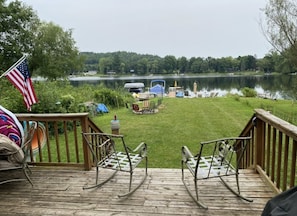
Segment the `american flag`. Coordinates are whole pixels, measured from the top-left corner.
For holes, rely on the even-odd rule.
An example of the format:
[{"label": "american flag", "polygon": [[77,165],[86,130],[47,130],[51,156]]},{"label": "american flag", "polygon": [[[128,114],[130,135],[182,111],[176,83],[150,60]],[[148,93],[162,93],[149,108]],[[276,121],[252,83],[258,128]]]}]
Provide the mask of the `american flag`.
[{"label": "american flag", "polygon": [[31,81],[26,58],[25,58],[14,66],[9,72],[5,75],[9,80],[20,92],[23,96],[24,102],[27,108],[27,110],[31,111],[31,105],[32,105],[38,102],[33,86],[32,81]]}]

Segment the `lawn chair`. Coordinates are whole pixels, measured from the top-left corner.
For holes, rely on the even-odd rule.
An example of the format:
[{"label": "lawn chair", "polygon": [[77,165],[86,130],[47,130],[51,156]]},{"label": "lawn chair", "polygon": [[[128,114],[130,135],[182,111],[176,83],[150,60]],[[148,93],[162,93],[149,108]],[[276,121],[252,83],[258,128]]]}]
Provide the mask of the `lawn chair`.
[{"label": "lawn chair", "polygon": [[0,184],[3,184],[11,182],[28,180],[33,187],[33,183],[30,177],[31,171],[29,167],[27,162],[30,158],[31,146],[32,139],[36,130],[37,126],[37,122],[30,122],[24,137],[25,141],[23,145],[20,147],[13,141],[5,135],[4,134],[0,134],[0,173],[5,173],[2,171],[6,171],[4,172],[20,169],[22,169],[25,178],[14,178],[3,180],[1,180]]},{"label": "lawn chair", "polygon": [[[86,189],[100,187],[113,178],[117,171],[126,172],[130,172],[130,179],[128,192],[117,196],[121,197],[128,196],[137,190],[144,182],[147,176],[147,147],[146,143],[142,142],[132,151],[125,143],[123,135],[118,135],[102,133],[83,133],[83,136],[92,154],[93,158],[94,165],[96,166],[96,178],[95,185],[83,188]],[[145,164],[145,172],[143,177],[139,183],[134,183],[135,185],[132,190],[133,174],[134,170],[143,160]],[[114,172],[106,179],[98,183],[99,173],[99,168],[108,169],[114,170]],[[117,142],[122,142],[123,152],[117,150],[117,148],[121,148]]]},{"label": "lawn chair", "polygon": [[[244,153],[251,138],[252,137],[234,137],[232,138],[226,138],[209,141],[200,143],[200,150],[198,154],[194,156],[193,155],[186,146],[182,146],[182,159],[181,163],[182,169],[182,180],[188,192],[193,199],[198,205],[205,209],[209,208],[200,201],[198,193],[198,180],[206,180],[212,178],[220,178],[224,185],[233,193],[237,196],[249,202],[252,202],[252,200],[242,196],[240,192],[238,174],[239,176],[239,167]],[[195,196],[191,191],[185,180],[184,169],[187,168],[194,178],[195,192]],[[227,183],[222,177],[235,175],[236,179],[237,189],[235,190],[227,184]],[[211,152],[211,155],[206,155],[206,151]]]},{"label": "lawn chair", "polygon": [[134,103],[132,105],[132,109],[133,113],[139,114],[143,114],[144,110],[140,108],[138,104]]}]

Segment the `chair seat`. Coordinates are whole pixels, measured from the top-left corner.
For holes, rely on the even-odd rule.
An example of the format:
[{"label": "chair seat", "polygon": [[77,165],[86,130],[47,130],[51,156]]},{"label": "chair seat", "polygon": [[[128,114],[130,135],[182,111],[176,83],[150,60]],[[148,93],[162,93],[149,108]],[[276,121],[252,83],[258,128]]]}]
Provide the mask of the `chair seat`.
[{"label": "chair seat", "polygon": [[[129,172],[131,171],[129,159],[126,153],[122,152],[118,152],[111,154],[109,157],[104,160],[99,162],[98,165],[100,167],[109,169],[118,170]],[[130,153],[129,155],[130,157],[132,168],[133,169],[141,162],[142,158],[139,154],[132,154]]]},{"label": "chair seat", "polygon": [[[197,179],[204,179],[222,176],[234,175],[236,174],[236,170],[234,168],[228,161],[224,161],[224,163],[221,163],[221,158],[217,156],[207,156],[205,157],[201,157],[198,166],[198,170]],[[195,158],[190,158],[186,163],[187,167],[194,176],[196,166],[197,164],[197,159]]]}]

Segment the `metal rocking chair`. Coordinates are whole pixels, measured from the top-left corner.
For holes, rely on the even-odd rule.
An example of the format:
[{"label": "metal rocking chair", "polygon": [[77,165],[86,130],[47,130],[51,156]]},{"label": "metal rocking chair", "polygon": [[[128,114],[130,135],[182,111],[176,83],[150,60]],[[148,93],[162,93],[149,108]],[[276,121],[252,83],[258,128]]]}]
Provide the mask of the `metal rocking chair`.
[{"label": "metal rocking chair", "polygon": [[[83,136],[87,143],[90,151],[91,151],[93,158],[94,165],[96,166],[96,178],[95,185],[82,188],[87,189],[93,188],[100,187],[113,178],[117,171],[128,172],[130,173],[130,177],[129,188],[127,193],[117,195],[120,197],[124,197],[129,195],[136,191],[144,182],[147,176],[147,143],[142,142],[133,150],[129,148],[126,144],[124,140],[124,136],[120,135],[101,133],[83,133]],[[145,164],[145,172],[143,177],[141,181],[136,184],[132,190],[133,174],[134,170],[143,160]],[[105,181],[98,182],[99,174],[99,168],[115,170]],[[117,151],[118,146],[117,142],[121,142],[124,150],[122,151]]]},{"label": "metal rocking chair", "polygon": [[[233,193],[240,198],[249,202],[254,201],[245,197],[240,194],[239,181],[238,174],[239,176],[239,166],[251,137],[233,137],[231,138],[226,138],[209,141],[200,143],[200,150],[198,154],[194,156],[186,146],[182,146],[182,158],[181,162],[182,174],[182,180],[188,192],[198,206],[207,209],[208,207],[200,201],[198,193],[198,181],[213,178],[220,178],[224,185]],[[195,195],[191,191],[185,180],[184,169],[187,167],[194,178],[195,191]],[[235,175],[236,179],[237,189],[235,190],[227,184],[227,183],[222,177]],[[209,152],[209,151],[213,150],[211,155],[205,155],[205,150]]]},{"label": "metal rocking chair", "polygon": [[0,185],[3,184],[11,182],[22,181],[28,180],[31,185],[33,186],[33,184],[29,174],[31,174],[31,171],[29,167],[27,162],[30,157],[32,139],[36,130],[37,126],[37,122],[30,122],[28,125],[26,132],[25,130],[24,144],[20,147],[16,144],[10,139],[6,136],[2,134],[0,134],[0,146],[1,144],[0,151],[0,161],[1,165],[0,168],[0,172],[6,171],[4,172],[20,169],[22,169],[23,173],[26,178],[21,178],[15,177],[13,178],[0,181]]}]

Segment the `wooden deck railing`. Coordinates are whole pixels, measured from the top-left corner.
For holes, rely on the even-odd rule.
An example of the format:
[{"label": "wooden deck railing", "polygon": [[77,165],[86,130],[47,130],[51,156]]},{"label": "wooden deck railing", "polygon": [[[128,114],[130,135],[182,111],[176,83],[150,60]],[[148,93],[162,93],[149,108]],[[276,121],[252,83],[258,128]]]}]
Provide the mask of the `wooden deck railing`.
[{"label": "wooden deck railing", "polygon": [[[242,136],[251,136],[252,140],[245,154],[240,168],[253,168],[269,183],[276,192],[284,191],[294,186],[296,181],[296,162],[297,140],[297,127],[261,109],[256,109],[254,114],[240,134]],[[41,137],[36,137],[39,147],[37,153],[31,155],[31,164],[35,165],[58,166],[67,166],[80,167],[89,170],[92,166],[92,159],[82,137],[81,132],[102,132],[98,126],[88,117],[88,113],[76,113],[74,114],[17,114],[18,119],[22,122],[36,121],[40,124],[44,125],[46,136],[45,144],[42,149]]]},{"label": "wooden deck railing", "polygon": [[297,139],[297,127],[273,115],[269,112],[261,109],[256,109],[254,114],[240,135],[245,136],[252,136],[252,140],[251,144],[246,152],[242,166],[242,168],[252,167],[263,177],[276,193],[287,190],[295,185],[296,179],[296,161]]},{"label": "wooden deck railing", "polygon": [[[35,135],[37,135],[33,140],[34,144],[39,146],[34,152],[34,145],[31,153],[31,165],[48,166],[65,166],[82,167],[89,171],[92,166],[90,155],[82,137],[81,132],[102,132],[98,126],[88,117],[88,113],[76,113],[62,114],[56,113],[58,114],[16,114],[17,118],[25,125],[32,121],[37,121],[39,126],[42,125],[44,129]],[[42,137],[44,132],[46,136]]]}]

